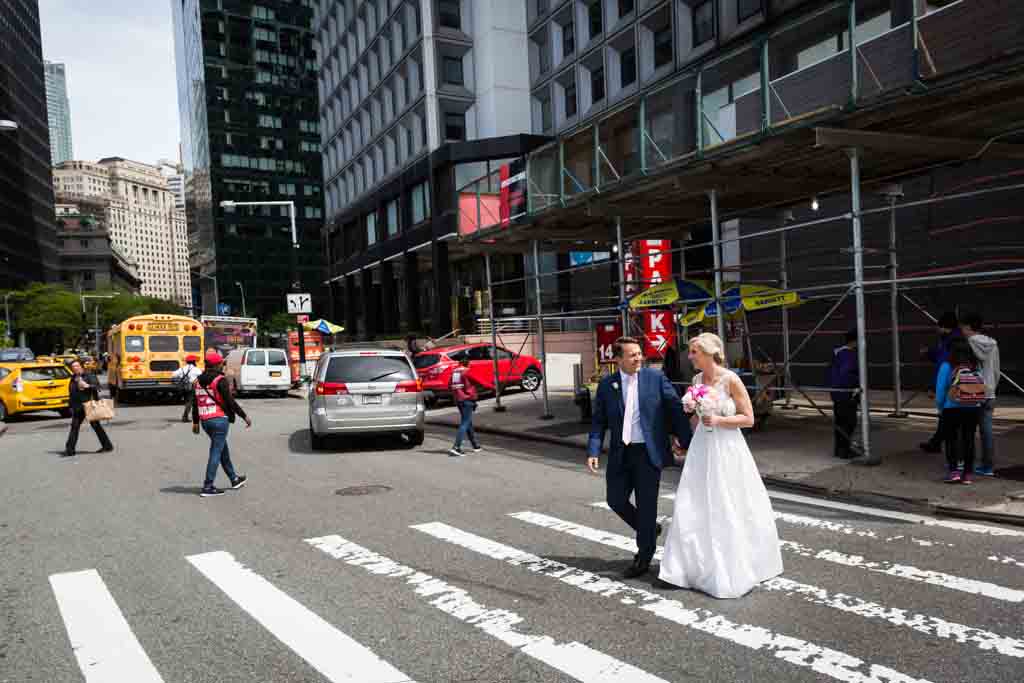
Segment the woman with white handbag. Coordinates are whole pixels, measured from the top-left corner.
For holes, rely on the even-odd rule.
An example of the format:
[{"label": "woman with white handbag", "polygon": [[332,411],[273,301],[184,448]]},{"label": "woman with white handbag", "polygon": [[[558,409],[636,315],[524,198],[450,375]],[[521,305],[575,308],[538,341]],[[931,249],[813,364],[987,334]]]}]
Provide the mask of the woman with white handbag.
[{"label": "woman with white handbag", "polygon": [[114,448],[101,423],[101,419],[110,419],[109,406],[103,405],[99,398],[100,382],[94,374],[85,372],[80,361],[74,360],[69,365],[72,375],[70,380],[69,405],[72,414],[70,431],[62,457],[71,457],[75,455],[80,428],[87,419],[87,403],[94,402],[90,407],[93,413],[89,422],[101,445],[99,452],[112,452]]}]

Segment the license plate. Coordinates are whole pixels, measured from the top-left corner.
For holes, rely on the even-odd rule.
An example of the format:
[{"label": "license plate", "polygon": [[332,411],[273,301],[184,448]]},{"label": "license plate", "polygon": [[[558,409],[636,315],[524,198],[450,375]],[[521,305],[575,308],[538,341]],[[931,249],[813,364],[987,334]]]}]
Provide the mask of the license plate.
[{"label": "license plate", "polygon": [[281,372],[275,372],[273,371],[269,373],[270,375],[270,377],[272,377],[276,378],[281,376]]},{"label": "license plate", "polygon": [[364,404],[380,404],[382,399],[381,395],[364,395]]}]

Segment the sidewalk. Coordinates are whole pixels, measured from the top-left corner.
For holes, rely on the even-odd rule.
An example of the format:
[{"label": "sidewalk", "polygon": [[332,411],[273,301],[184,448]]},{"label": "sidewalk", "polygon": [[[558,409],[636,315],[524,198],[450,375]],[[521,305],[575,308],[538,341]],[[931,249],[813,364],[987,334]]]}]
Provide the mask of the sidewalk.
[{"label": "sidewalk", "polygon": [[[886,417],[884,412],[873,413],[872,450],[883,459],[883,465],[867,467],[832,458],[831,421],[808,406],[792,410],[776,410],[762,430],[748,433],[748,440],[766,483],[838,498],[855,499],[872,504],[954,516],[975,517],[1024,525],[1024,420],[996,419],[996,471],[1014,467],[1016,471],[1006,473],[1019,479],[979,477],[973,486],[944,485],[944,456],[925,454],[916,447],[930,436],[935,426],[934,417],[917,415],[902,419]],[[493,399],[482,401],[474,418],[478,432],[581,448],[581,466],[590,424],[579,422],[579,412],[570,394],[551,394],[550,403],[554,419],[542,420],[542,400],[530,394],[518,393],[501,398],[507,412],[494,412]],[[453,406],[429,411],[427,421],[430,425],[456,427],[459,415]],[[1020,408],[1006,411],[1019,417]],[[1008,416],[997,408],[997,418]]]}]

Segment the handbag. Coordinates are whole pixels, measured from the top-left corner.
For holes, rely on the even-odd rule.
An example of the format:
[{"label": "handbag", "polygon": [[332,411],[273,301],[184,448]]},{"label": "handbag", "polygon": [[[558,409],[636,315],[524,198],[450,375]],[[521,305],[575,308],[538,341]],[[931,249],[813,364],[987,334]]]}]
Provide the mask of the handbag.
[{"label": "handbag", "polygon": [[84,406],[86,421],[91,423],[99,421],[108,421],[114,419],[114,409],[111,401],[104,399],[85,401]]}]

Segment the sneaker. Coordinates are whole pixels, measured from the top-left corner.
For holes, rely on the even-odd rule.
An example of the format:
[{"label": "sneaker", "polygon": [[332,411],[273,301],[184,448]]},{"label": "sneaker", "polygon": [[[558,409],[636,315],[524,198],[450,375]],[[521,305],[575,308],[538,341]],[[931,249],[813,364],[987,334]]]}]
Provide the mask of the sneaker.
[{"label": "sneaker", "polygon": [[233,481],[230,488],[233,490],[239,489],[245,486],[247,482],[247,477],[244,475],[240,475]]},{"label": "sneaker", "polygon": [[472,450],[474,453],[478,453],[482,451],[483,449],[478,445],[474,445],[473,447],[472,445]]},{"label": "sneaker", "polygon": [[958,470],[950,470],[947,474],[944,480],[945,483],[959,483],[961,480],[961,472]]},{"label": "sneaker", "polygon": [[202,497],[210,497],[224,495],[225,491],[214,486],[210,485],[211,486],[204,486],[199,495]]},{"label": "sneaker", "polygon": [[974,474],[980,476],[990,477],[994,477],[995,475],[992,467],[974,467]]},{"label": "sneaker", "polygon": [[458,448],[452,447],[448,452],[450,457],[463,457],[466,455],[463,451]]},{"label": "sneaker", "polygon": [[962,475],[959,483],[963,485],[971,485],[973,482],[971,473],[964,472]]}]

